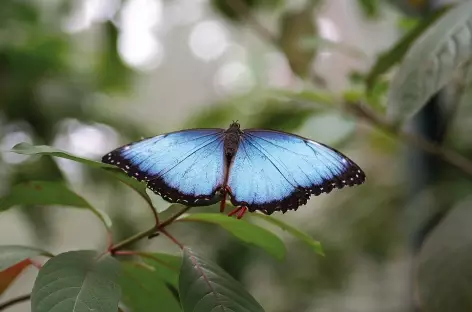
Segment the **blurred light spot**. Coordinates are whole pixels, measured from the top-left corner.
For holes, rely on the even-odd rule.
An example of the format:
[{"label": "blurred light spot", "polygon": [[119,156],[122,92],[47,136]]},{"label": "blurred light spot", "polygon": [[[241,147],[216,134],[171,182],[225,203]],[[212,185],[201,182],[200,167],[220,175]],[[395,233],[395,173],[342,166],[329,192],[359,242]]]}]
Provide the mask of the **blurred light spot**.
[{"label": "blurred light spot", "polygon": [[201,2],[203,1],[189,0],[175,0],[166,4],[166,14],[165,18],[166,20],[166,24],[171,24],[171,26],[186,25],[194,23],[201,19],[203,15],[203,5],[209,5]]},{"label": "blurred light spot", "polygon": [[[100,124],[88,125],[81,123],[74,119],[67,119],[60,124],[58,133],[60,133],[54,142],[54,146],[81,157],[90,158],[99,161],[102,155],[116,147],[118,140],[118,135],[113,129],[105,125]],[[63,172],[65,172],[72,181],[77,182],[82,180],[82,164],[61,158],[56,158],[58,165]]]},{"label": "blurred light spot", "polygon": [[126,2],[122,10],[120,24],[123,31],[135,31],[150,30],[154,28],[160,24],[162,20],[163,6],[161,0],[133,0]]},{"label": "blurred light spot", "polygon": [[244,63],[238,62],[231,62],[222,66],[216,73],[214,82],[216,90],[224,94],[244,93],[247,92],[254,87],[255,83],[255,79],[252,73],[248,67]]},{"label": "blurred light spot", "polygon": [[138,69],[147,70],[154,69],[160,65],[163,59],[164,55],[162,44],[157,40],[153,34],[147,31],[143,31],[139,32],[124,32],[120,35],[118,43],[118,50],[123,60],[124,61],[131,66]]},{"label": "blurred light spot", "polygon": [[[340,35],[339,31],[334,23],[331,19],[321,17],[317,19],[318,29],[319,27],[319,33],[321,37],[330,41],[337,42],[341,41],[340,40]],[[321,59],[325,59],[331,56],[332,54],[331,50],[323,50],[319,51],[318,55]]]},{"label": "blurred light spot", "polygon": [[266,60],[267,72],[267,82],[268,86],[273,87],[285,87],[290,85],[292,81],[293,75],[289,65],[286,57],[282,53],[278,52],[272,52],[265,55]]},{"label": "blurred light spot", "polygon": [[228,46],[227,32],[220,22],[214,21],[204,21],[199,23],[192,29],[189,40],[190,47],[195,56],[205,61],[213,60],[219,58],[226,50]]},{"label": "blurred light spot", "polygon": [[339,42],[340,40],[340,35],[338,30],[336,26],[331,19],[325,18],[318,18],[317,21],[319,29],[320,35],[323,38],[332,41]]},{"label": "blurred light spot", "polygon": [[248,53],[246,47],[243,46],[237,43],[229,43],[227,46],[227,50],[225,54],[225,59],[228,59],[232,61],[239,61],[244,63],[248,61]]},{"label": "blurred light spot", "polygon": [[82,0],[80,1],[75,1],[79,5],[74,10],[71,16],[67,18],[63,26],[65,31],[73,33],[82,31],[88,29],[95,22],[101,22],[109,20],[113,18],[117,11],[120,5],[120,0]]},{"label": "blurred light spot", "polygon": [[119,37],[118,50],[123,60],[132,67],[143,70],[148,70],[156,68],[162,62],[164,53],[162,45],[155,35],[155,28],[161,24],[162,20],[163,3],[159,0],[134,0],[127,2],[122,11],[120,23],[120,28],[121,32]]},{"label": "blurred light spot", "polygon": [[[30,136],[27,132],[21,130],[17,130],[8,133],[7,132],[0,144],[2,151],[7,151],[11,149],[17,144],[24,142],[28,143],[32,143],[32,140]],[[30,156],[18,154],[10,152],[3,152],[3,159],[6,163],[13,164],[18,164],[24,161],[30,157]]]},{"label": "blurred light spot", "polygon": [[105,125],[100,124],[86,125],[74,119],[67,119],[61,123],[59,133],[62,133],[56,139],[54,145],[58,147],[81,157],[96,158],[101,156],[109,150],[116,146],[118,141],[118,136],[113,129]]}]

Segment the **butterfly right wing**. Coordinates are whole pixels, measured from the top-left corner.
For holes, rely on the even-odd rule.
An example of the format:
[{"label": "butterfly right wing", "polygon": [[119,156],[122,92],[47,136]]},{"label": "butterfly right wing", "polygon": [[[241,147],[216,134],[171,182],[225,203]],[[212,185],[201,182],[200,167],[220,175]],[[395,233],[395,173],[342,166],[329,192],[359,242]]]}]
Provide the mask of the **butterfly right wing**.
[{"label": "butterfly right wing", "polygon": [[224,147],[224,129],[191,129],[165,134],[135,142],[121,147],[103,156],[102,162],[117,166],[130,176],[140,181],[145,181],[148,187],[166,200],[173,203],[181,203],[187,205],[206,205],[216,202],[220,199],[215,197],[215,193],[223,185],[225,172]]}]

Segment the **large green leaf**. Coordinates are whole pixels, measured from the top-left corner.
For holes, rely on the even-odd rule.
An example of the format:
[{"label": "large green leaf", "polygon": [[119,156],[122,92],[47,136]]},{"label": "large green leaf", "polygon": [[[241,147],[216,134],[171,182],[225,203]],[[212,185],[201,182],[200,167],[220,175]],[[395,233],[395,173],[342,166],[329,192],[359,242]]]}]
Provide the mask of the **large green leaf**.
[{"label": "large green leaf", "polygon": [[100,256],[94,251],[71,251],[59,255],[48,261],[40,271],[34,284],[31,299],[32,312],[88,312],[92,311],[101,312],[116,312],[121,295],[121,291],[119,281],[121,267],[120,263],[109,255]]},{"label": "large green leaf", "polygon": [[260,218],[276,226],[289,233],[295,237],[301,240],[311,247],[315,252],[321,255],[324,255],[321,244],[320,242],[313,239],[307,234],[297,229],[290,225],[289,225],[278,219],[261,213],[254,213],[249,216]]},{"label": "large green leaf", "polygon": [[244,288],[239,282],[234,279],[220,267],[191,250],[187,248],[185,248],[179,280],[179,290],[181,302],[184,312],[206,312],[213,311],[252,312],[263,312],[264,310],[261,306]]},{"label": "large green leaf", "polygon": [[435,12],[423,20],[415,27],[407,33],[389,50],[379,55],[379,56],[367,75],[366,80],[367,89],[371,90],[378,78],[380,76],[390,70],[395,65],[402,60],[404,56],[410,47],[427,29],[450,9],[450,5],[435,11]]},{"label": "large green leaf", "polygon": [[421,306],[421,311],[436,312],[450,311],[459,312],[465,312],[472,311],[471,283],[472,277],[472,216],[471,203],[470,199],[451,211],[434,229],[427,238],[419,254],[417,266],[417,292]]},{"label": "large green leaf", "polygon": [[177,287],[178,279],[178,275],[179,269],[181,265],[182,260],[180,256],[176,256],[168,254],[160,253],[138,253],[143,259],[144,263],[152,267],[156,275],[170,284]]},{"label": "large green leaf", "polygon": [[13,147],[12,152],[27,155],[48,155],[68,159],[93,167],[103,169],[117,179],[134,189],[145,199],[148,204],[152,205],[151,200],[146,192],[146,185],[128,176],[117,167],[100,162],[76,156],[64,151],[48,146],[43,145],[39,146],[35,146],[28,143],[20,143]]},{"label": "large green leaf", "polygon": [[7,245],[3,246],[0,246],[0,272],[28,258],[38,256],[42,256],[53,257],[53,255],[46,251],[42,250],[38,248],[25,246],[15,245]]},{"label": "large green leaf", "polygon": [[60,182],[38,181],[32,181],[30,182],[26,182],[15,185],[11,188],[10,192],[0,199],[0,212],[4,211],[14,206],[21,205],[53,205],[68,206],[88,209],[94,213],[103,223],[107,228],[111,228],[112,223],[107,214],[100,210],[93,207],[83,198],[68,188],[65,184]]},{"label": "large green leaf", "polygon": [[[156,270],[159,266],[148,268],[137,263],[123,263],[123,272],[120,284],[123,292],[122,300],[127,307],[133,312],[163,311],[168,312],[181,312],[179,303],[173,295],[166,285],[166,281]],[[175,272],[176,278],[179,272]]]},{"label": "large green leaf", "polygon": [[428,100],[432,96],[449,82],[455,73],[471,59],[472,55],[472,1],[466,1],[451,9],[427,30],[412,46],[408,52],[392,82],[388,97],[388,112],[393,120],[399,122],[414,115]]},{"label": "large green leaf", "polygon": [[274,256],[279,259],[283,259],[285,255],[285,247],[282,241],[275,235],[269,231],[263,228],[243,220],[238,220],[219,213],[197,213],[193,214],[185,215],[178,220],[181,221],[191,221],[212,223],[219,225],[243,241],[261,247]]}]

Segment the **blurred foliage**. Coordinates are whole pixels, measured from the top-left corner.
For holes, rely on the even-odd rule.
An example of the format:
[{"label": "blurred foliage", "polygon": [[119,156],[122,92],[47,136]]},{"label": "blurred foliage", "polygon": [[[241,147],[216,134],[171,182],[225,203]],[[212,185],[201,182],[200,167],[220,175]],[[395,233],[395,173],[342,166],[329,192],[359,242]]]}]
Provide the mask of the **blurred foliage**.
[{"label": "blurred foliage", "polygon": [[256,10],[273,10],[279,7],[283,4],[285,0],[220,0],[211,0],[211,4],[216,11],[229,20],[239,22],[245,19],[248,12],[251,14]]},{"label": "blurred foliage", "polygon": [[312,38],[317,35],[317,31],[315,21],[313,18],[315,3],[309,1],[308,4],[297,11],[291,11],[287,12],[281,17],[280,26],[280,36],[279,40],[281,49],[287,58],[292,71],[298,76],[302,78],[306,78],[311,74],[312,62],[316,52],[314,47],[303,47],[302,42],[300,38]]},{"label": "blurred foliage", "polygon": [[[322,258],[286,239],[288,252],[286,261],[281,264],[255,248],[244,245],[230,236],[207,226],[192,226],[192,235],[212,246],[216,260],[232,277],[256,289],[258,281],[251,283],[252,267],[263,268],[277,285],[268,285],[283,289],[283,302],[273,307],[272,312],[305,311],[326,294],[340,295],[356,277],[357,263],[368,263],[373,272],[379,267],[390,265],[400,255],[404,256],[406,223],[410,223],[405,189],[415,173],[403,169],[404,157],[398,143],[384,133],[355,125],[339,142],[339,146],[361,156],[352,158],[363,160],[360,164],[368,173],[368,182],[360,189],[332,193],[328,199],[314,198],[303,210],[304,215],[293,222],[305,227],[311,236],[323,242],[326,257]],[[100,101],[96,95],[125,94],[130,91],[133,81],[140,76],[125,65],[117,50],[119,28],[111,21],[97,22],[95,26],[101,34],[96,53],[83,57],[84,61],[94,65],[85,70],[74,63],[76,54],[82,54],[75,35],[61,31],[61,21],[71,13],[69,1],[59,1],[50,8],[55,18],[43,20],[40,6],[35,2],[3,0],[0,11],[0,130],[3,137],[19,132],[26,133],[33,143],[54,145],[61,134],[61,124],[68,120],[76,120],[83,124],[99,124],[108,126],[121,136],[120,141],[129,141],[152,135],[142,125],[114,112],[121,109]],[[181,127],[226,127],[237,116],[242,116],[240,122],[246,127],[273,128],[293,132],[309,127],[309,132],[322,138],[329,133],[339,131],[337,123],[328,128],[319,126],[317,119],[327,112],[343,115],[343,106],[338,103],[337,95],[325,90],[282,91],[276,90],[261,91],[257,88],[249,93],[220,101],[193,114]],[[242,27],[247,14],[257,15],[261,11],[277,14],[278,43],[294,74],[304,82],[315,81],[312,66],[320,47],[359,55],[359,51],[318,38],[315,1],[307,1],[302,10],[285,10],[286,0],[241,0],[242,6],[235,9],[230,1],[212,0],[211,5],[220,15]],[[379,18],[386,2],[403,11],[400,28],[406,34],[379,56],[367,73],[353,72],[349,79],[349,88],[343,91],[344,100],[365,102],[377,112],[384,114],[389,82],[385,76],[402,61],[406,52],[419,36],[450,8],[445,7],[426,16],[428,1],[408,0],[403,1],[357,0],[359,7],[366,18]],[[419,282],[428,285],[420,294],[430,311],[446,311],[444,305],[463,302],[462,306],[470,306],[466,296],[468,288],[454,276],[466,271],[460,265],[468,260],[468,253],[459,249],[469,246],[460,229],[466,230],[466,218],[452,215],[428,240],[420,256]],[[115,239],[123,239],[137,232],[138,227],[128,212],[143,203],[114,179],[84,166],[84,184],[105,191],[106,203],[111,208]],[[1,189],[5,192],[18,183],[32,180],[61,181],[69,178],[50,157],[33,158],[14,165],[0,158],[0,166],[8,169],[0,173],[3,183]],[[448,166],[430,189],[446,208],[456,207],[469,194],[470,182],[462,173]],[[472,153],[468,130],[472,113],[471,109],[462,107],[455,117],[460,127],[452,129],[448,144],[470,158]],[[38,241],[50,234],[47,215],[38,207],[23,207],[24,214],[38,232]],[[439,296],[446,285],[457,285],[462,292],[454,292],[452,297]],[[455,228],[450,218],[457,218],[460,228]],[[451,245],[447,234],[459,239]],[[138,274],[145,274],[141,267]],[[458,261],[447,262],[451,258]]]}]

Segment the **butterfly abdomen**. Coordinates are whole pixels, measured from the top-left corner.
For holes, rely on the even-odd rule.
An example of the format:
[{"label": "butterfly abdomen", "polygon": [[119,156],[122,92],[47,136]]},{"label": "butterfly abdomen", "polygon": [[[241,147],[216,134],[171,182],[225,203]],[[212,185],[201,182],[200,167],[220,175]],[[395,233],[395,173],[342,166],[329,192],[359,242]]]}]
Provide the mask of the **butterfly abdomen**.
[{"label": "butterfly abdomen", "polygon": [[224,144],[224,150],[227,162],[229,164],[234,157],[239,147],[242,132],[239,127],[239,124],[235,123],[234,123],[225,131]]}]

